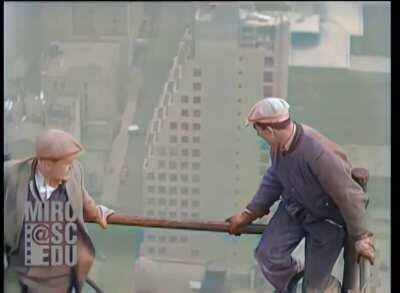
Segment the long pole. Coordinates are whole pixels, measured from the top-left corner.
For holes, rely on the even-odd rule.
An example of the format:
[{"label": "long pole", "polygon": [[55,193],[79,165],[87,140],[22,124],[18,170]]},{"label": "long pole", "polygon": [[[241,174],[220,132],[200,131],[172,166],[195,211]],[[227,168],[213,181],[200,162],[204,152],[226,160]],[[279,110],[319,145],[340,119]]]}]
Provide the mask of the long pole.
[{"label": "long pole", "polygon": [[[229,232],[229,224],[225,222],[221,221],[174,221],[161,219],[157,219],[141,217],[129,216],[117,214],[113,214],[108,217],[107,222],[108,224],[115,225],[133,226],[151,228],[181,229],[182,230],[208,231],[213,232]],[[266,226],[267,225],[261,224],[251,224],[243,229],[243,234],[262,234]],[[92,220],[87,222],[93,222]]]}]

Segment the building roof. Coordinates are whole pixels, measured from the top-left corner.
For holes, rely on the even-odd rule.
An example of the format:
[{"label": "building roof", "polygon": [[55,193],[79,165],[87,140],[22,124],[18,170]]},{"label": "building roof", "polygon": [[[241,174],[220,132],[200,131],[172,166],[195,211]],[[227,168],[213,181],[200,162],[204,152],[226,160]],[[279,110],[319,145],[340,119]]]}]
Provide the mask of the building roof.
[{"label": "building roof", "polygon": [[115,42],[77,42],[72,41],[68,42],[57,42],[60,53],[54,57],[47,56],[42,67],[42,74],[50,76],[64,76],[71,68],[82,67],[90,65],[95,65],[106,71],[110,71],[112,67],[116,65],[115,61],[118,53],[118,48],[119,44]]}]

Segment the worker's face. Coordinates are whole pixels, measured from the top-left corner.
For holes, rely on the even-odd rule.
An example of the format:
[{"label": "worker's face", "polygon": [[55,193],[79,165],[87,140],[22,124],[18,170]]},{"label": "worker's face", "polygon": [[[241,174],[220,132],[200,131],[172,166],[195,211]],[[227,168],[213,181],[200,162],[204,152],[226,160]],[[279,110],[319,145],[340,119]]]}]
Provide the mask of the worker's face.
[{"label": "worker's face", "polygon": [[257,133],[257,135],[264,139],[272,148],[276,146],[278,143],[276,133],[272,128],[268,127],[264,129],[257,124],[254,124],[253,126]]},{"label": "worker's face", "polygon": [[73,161],[75,160],[76,156],[77,155],[73,155],[73,156],[66,157],[57,161],[43,160],[40,161],[41,172],[44,173],[43,175],[48,178],[54,180],[60,180],[58,181],[64,180],[64,181],[68,180],[70,176],[70,172],[72,168]]}]

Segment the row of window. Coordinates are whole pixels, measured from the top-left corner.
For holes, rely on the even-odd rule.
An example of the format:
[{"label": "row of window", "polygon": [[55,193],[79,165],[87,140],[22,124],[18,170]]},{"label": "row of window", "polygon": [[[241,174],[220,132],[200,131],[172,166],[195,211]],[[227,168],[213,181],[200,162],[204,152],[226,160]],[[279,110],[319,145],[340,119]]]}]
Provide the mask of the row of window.
[{"label": "row of window", "polygon": [[[168,168],[174,170],[178,169],[178,162],[176,161],[169,161]],[[185,161],[184,162],[180,162],[179,165],[181,170],[188,170],[189,168],[189,162]],[[199,170],[201,166],[200,162],[192,162],[191,165],[192,170]],[[149,172],[146,177],[146,178],[150,180],[154,180],[155,178],[155,176],[153,172]],[[159,162],[159,166],[161,165],[162,167],[160,168],[166,168],[166,164],[165,161],[160,160]]]},{"label": "row of window", "polygon": [[[174,135],[170,135],[169,138],[169,143],[178,143],[178,136]],[[191,142],[189,138],[191,138],[188,136],[181,136],[180,138],[180,142],[183,143],[189,143]],[[192,142],[195,143],[200,143],[200,138],[199,136],[195,136],[192,138]]]},{"label": "row of window", "polygon": [[[191,252],[191,256],[195,257],[199,256],[200,253],[198,249],[192,249]],[[162,247],[158,248],[158,254],[161,255],[162,255],[166,253],[166,249],[165,247]],[[156,252],[156,248],[154,247],[148,247],[147,251],[151,254],[155,254]]]},{"label": "row of window", "polygon": [[[178,241],[178,237],[176,235],[172,235],[168,237],[168,241],[172,243],[176,243]],[[179,236],[179,240],[181,243],[185,243],[188,242],[188,236],[184,235]],[[150,234],[146,237],[148,241],[157,241],[157,239],[156,235],[152,234]],[[158,241],[163,243],[167,241],[167,237],[165,235],[161,235],[159,236],[158,237]]]},{"label": "row of window", "polygon": [[[180,129],[186,131],[190,130],[189,129],[189,123],[185,122],[181,122],[183,123],[180,123]],[[177,130],[178,128],[178,123],[176,122],[170,122],[169,126],[170,130]],[[201,127],[196,125],[192,125],[194,130],[194,127],[198,128],[199,130],[200,128]]]},{"label": "row of window", "polygon": [[[181,116],[184,117],[190,117],[189,110],[187,109],[182,109],[181,112]],[[193,111],[193,117],[200,117],[201,115],[201,110],[197,109],[196,109],[194,110]]]},{"label": "row of window", "polygon": [[[168,175],[169,182],[177,182],[178,180],[178,174],[172,173]],[[194,183],[196,183],[200,182],[200,175],[198,174],[193,174],[191,177],[191,181]],[[183,182],[187,182],[189,181],[189,177],[188,174],[180,174],[180,181]],[[164,173],[159,173],[157,177],[159,181],[166,181],[167,177],[167,175]],[[147,178],[150,180],[154,180],[155,178],[155,176],[148,176]]]},{"label": "row of window", "polygon": [[169,186],[167,189],[167,186],[158,186],[150,185],[146,187],[149,194],[150,193],[155,194],[157,189],[157,194],[167,194],[167,190],[168,190],[168,194],[173,195],[178,195],[178,190],[181,195],[188,195],[190,189],[192,195],[196,195],[200,194],[200,188],[196,187],[192,187],[191,190],[188,186],[183,186],[179,188],[176,186]]},{"label": "row of window", "polygon": [[[189,96],[185,95],[182,95],[181,98],[181,103],[186,104],[190,103],[189,102]],[[199,96],[194,96],[192,102],[193,100],[193,104],[201,104],[201,97]]]},{"label": "row of window", "polygon": [[[157,155],[160,156],[167,156],[167,148],[162,146],[158,147],[156,147]],[[173,157],[175,157],[179,155],[179,149],[175,147],[170,147],[169,150],[169,155]],[[200,138],[199,136],[195,136],[193,137],[192,138],[192,142],[195,143],[200,143]],[[184,136],[181,138],[182,142],[188,143],[190,137],[188,136]],[[184,156],[188,156],[188,152],[190,152],[186,149],[188,151],[184,151],[183,154]],[[182,150],[181,148],[181,154],[182,152],[183,148]],[[175,163],[171,163],[169,164],[173,164]]]},{"label": "row of window", "polygon": [[[149,217],[155,217],[156,215],[160,218],[163,219],[167,219],[165,218],[172,219],[177,219],[178,217],[178,213],[176,212],[169,212],[167,215],[167,212],[163,211],[158,211],[157,215],[156,213],[154,210],[149,210],[146,212],[146,216]],[[189,213],[187,212],[180,212],[180,217],[183,219],[188,219],[189,217]],[[195,212],[190,214],[190,218],[193,219],[199,219],[199,213]]]},{"label": "row of window", "polygon": [[[201,154],[200,149],[192,149],[192,157],[200,157]],[[189,155],[189,149],[181,149],[181,156],[188,157]],[[172,139],[170,135],[170,143],[177,143],[177,136],[173,136]],[[161,160],[159,162],[159,168],[165,168],[165,161]],[[172,156],[178,156],[178,153],[174,151],[169,154]],[[184,142],[186,141],[181,141]]]},{"label": "row of window", "polygon": [[[180,202],[180,207],[184,208],[188,208],[189,206],[189,200],[187,199],[183,199],[179,201],[178,199],[174,198],[173,199],[161,198],[155,199],[157,198],[147,198],[147,204],[150,205],[167,206],[167,201],[169,207],[176,207],[178,206],[178,202]],[[194,208],[198,208],[200,205],[200,201],[198,200],[192,200],[191,203],[191,207]]]}]

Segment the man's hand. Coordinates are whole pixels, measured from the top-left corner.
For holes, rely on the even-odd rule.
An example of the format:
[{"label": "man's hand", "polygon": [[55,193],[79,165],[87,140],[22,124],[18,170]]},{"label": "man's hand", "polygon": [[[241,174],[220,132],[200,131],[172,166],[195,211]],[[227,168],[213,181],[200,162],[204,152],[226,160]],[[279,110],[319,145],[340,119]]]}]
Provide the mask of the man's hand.
[{"label": "man's hand", "polygon": [[234,215],[226,219],[225,222],[228,222],[230,225],[229,230],[229,234],[239,236],[242,234],[243,230],[244,227],[248,225],[257,218],[259,217],[247,210],[240,213]]},{"label": "man's hand", "polygon": [[108,227],[107,220],[108,216],[109,216],[116,212],[115,211],[106,207],[107,206],[99,205],[97,207],[97,221],[100,226],[104,229],[107,229]]},{"label": "man's hand", "polygon": [[374,238],[372,234],[370,233],[366,233],[368,234],[363,235],[360,239],[355,242],[355,248],[357,256],[357,262],[359,262],[361,257],[364,257],[369,260],[370,264],[374,266],[375,255]]}]

